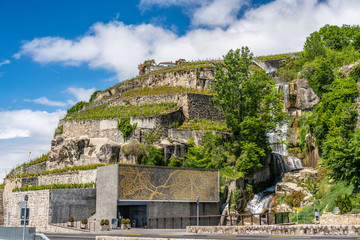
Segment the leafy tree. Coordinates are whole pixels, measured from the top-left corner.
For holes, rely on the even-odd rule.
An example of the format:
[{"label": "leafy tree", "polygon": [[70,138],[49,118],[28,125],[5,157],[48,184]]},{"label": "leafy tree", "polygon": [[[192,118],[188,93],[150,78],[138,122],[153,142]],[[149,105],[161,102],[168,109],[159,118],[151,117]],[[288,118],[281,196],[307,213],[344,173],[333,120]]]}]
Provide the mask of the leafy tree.
[{"label": "leafy tree", "polygon": [[315,57],[320,56],[325,56],[326,50],[324,44],[320,35],[318,32],[315,32],[309,35],[309,38],[308,36],[304,45],[304,54],[306,59],[311,60],[315,59]]},{"label": "leafy tree", "polygon": [[226,125],[233,130],[234,137],[238,144],[235,154],[238,157],[236,166],[238,171],[242,171],[245,173],[250,173],[261,166],[261,161],[266,155],[269,145],[266,133],[275,129],[276,123],[282,120],[285,115],[281,112],[282,106],[279,100],[281,95],[277,93],[273,80],[267,76],[263,71],[258,71],[250,72],[249,68],[251,63],[252,55],[247,47],[241,47],[243,49],[231,50],[225,55],[223,64],[217,64],[215,71],[215,80],[211,90],[214,92],[214,101],[222,110],[225,116]]},{"label": "leafy tree", "polygon": [[117,126],[118,130],[122,132],[124,140],[125,140],[133,133],[137,126],[137,123],[131,124],[130,123],[130,118],[126,118],[127,117],[123,118],[122,117],[119,121],[118,119]]},{"label": "leafy tree", "polygon": [[333,68],[332,64],[328,61],[324,60],[326,61],[321,61],[319,65],[309,77],[309,84],[310,86],[315,92],[320,98],[324,92],[325,94],[328,90],[329,85],[333,82],[334,78]]}]

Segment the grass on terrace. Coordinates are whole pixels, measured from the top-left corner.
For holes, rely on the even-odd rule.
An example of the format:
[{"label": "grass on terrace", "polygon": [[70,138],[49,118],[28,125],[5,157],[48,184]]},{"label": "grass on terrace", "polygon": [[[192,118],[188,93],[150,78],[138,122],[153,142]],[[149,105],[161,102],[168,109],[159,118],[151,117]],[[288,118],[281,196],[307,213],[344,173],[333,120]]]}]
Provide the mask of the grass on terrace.
[{"label": "grass on terrace", "polygon": [[142,96],[157,95],[177,94],[182,93],[188,93],[201,94],[210,95],[212,94],[210,90],[203,90],[197,89],[187,88],[180,86],[159,86],[155,87],[148,87],[138,88],[121,93],[107,98],[112,98],[115,96],[121,96],[121,98],[126,98]]},{"label": "grass on terrace", "polygon": [[65,120],[72,120],[95,119],[106,119],[126,117],[145,117],[152,116],[169,113],[174,111],[178,109],[178,106],[174,103],[162,102],[164,103],[150,103],[137,106],[133,105],[127,105],[107,106],[107,104],[104,104],[87,109],[83,111],[76,112],[69,114],[65,117]]},{"label": "grass on terrace", "polygon": [[165,68],[157,71],[153,71],[146,74],[140,75],[135,77],[121,82],[109,88],[110,89],[124,84],[134,80],[137,79],[147,77],[151,75],[160,74],[170,72],[174,72],[188,70],[199,68],[214,67],[214,66],[211,62],[205,61],[200,61],[198,62],[194,62],[184,63],[180,66]]},{"label": "grass on terrace", "polygon": [[27,186],[21,187],[17,187],[12,190],[12,192],[32,191],[51,189],[64,189],[83,188],[96,188],[96,183],[92,182],[88,182],[90,183],[79,183],[65,184],[61,184],[43,185]]},{"label": "grass on terrace", "polygon": [[186,120],[182,125],[178,127],[178,129],[191,130],[210,131],[216,131],[229,132],[232,130],[223,122],[206,120],[204,119],[196,119],[194,120]]}]

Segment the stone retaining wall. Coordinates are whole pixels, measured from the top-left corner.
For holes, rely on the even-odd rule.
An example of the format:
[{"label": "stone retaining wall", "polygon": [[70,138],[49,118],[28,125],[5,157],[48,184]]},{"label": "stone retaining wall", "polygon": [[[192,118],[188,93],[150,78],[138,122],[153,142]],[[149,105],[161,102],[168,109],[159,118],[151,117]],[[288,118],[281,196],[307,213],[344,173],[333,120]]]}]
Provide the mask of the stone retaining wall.
[{"label": "stone retaining wall", "polygon": [[140,105],[148,103],[152,103],[171,102],[175,103],[183,109],[184,116],[188,119],[205,119],[217,121],[223,121],[224,117],[221,111],[215,110],[214,105],[212,100],[213,96],[211,95],[200,94],[190,93],[182,93],[178,94],[156,95],[146,96],[142,96],[127,98],[126,99],[116,98],[109,100],[108,103],[110,106],[131,104],[129,105]]},{"label": "stone retaining wall", "polygon": [[[69,138],[86,136],[89,138],[107,138],[119,144],[123,144],[124,140],[121,132],[117,128],[117,123],[118,119],[89,119],[87,120],[76,120],[70,121],[62,120],[59,122],[59,126],[63,126],[63,134],[62,134],[64,138]],[[153,128],[158,127],[163,128],[167,128],[168,126],[177,122],[183,118],[183,113],[181,108],[178,110],[165,114],[149,117],[134,118],[130,118],[130,123],[132,124],[137,123],[137,128]]]},{"label": "stone retaining wall", "polygon": [[360,225],[360,214],[349,214],[335,215],[331,213],[323,213],[320,219],[320,224],[323,225]]},{"label": "stone retaining wall", "polygon": [[42,190],[40,191],[14,192],[9,193],[5,193],[4,198],[5,222],[5,226],[10,227],[20,227],[20,209],[18,205],[19,202],[24,201],[24,196],[28,195],[29,198],[27,207],[30,208],[29,227],[36,227],[37,231],[45,231],[47,227],[49,220],[49,212],[50,206],[49,202],[50,194],[50,190]]},{"label": "stone retaining wall", "polygon": [[300,225],[268,225],[262,226],[259,225],[255,226],[198,226],[188,226],[186,231],[190,233],[205,234],[233,234],[237,235],[250,234],[277,235],[324,235],[333,236],[337,235],[348,236],[356,236],[360,235],[360,225]]},{"label": "stone retaining wall", "polygon": [[88,218],[95,213],[95,209],[96,189],[57,189],[53,190],[43,190],[35,191],[17,192],[5,193],[4,197],[5,227],[20,227],[20,209],[18,205],[19,202],[24,201],[24,196],[28,195],[29,198],[27,207],[30,208],[29,227],[36,227],[37,231],[48,231],[49,223],[57,221],[60,222],[66,222],[69,216],[73,216],[76,220],[80,220],[83,218]]},{"label": "stone retaining wall", "polygon": [[186,88],[203,89],[208,89],[214,76],[214,67],[206,67],[204,68],[197,68],[182,70],[173,71],[162,73],[156,74],[152,74],[141,77],[128,81],[121,83],[101,92],[97,97],[95,101],[98,101],[107,97],[108,97],[137,88],[145,87],[166,86],[164,85],[173,86],[181,86]]},{"label": "stone retaining wall", "polygon": [[58,184],[83,183],[96,182],[96,175],[97,169],[93,169],[91,170],[84,170],[76,172],[70,173],[65,173],[48,175],[38,176],[37,186],[38,185],[45,185]]}]

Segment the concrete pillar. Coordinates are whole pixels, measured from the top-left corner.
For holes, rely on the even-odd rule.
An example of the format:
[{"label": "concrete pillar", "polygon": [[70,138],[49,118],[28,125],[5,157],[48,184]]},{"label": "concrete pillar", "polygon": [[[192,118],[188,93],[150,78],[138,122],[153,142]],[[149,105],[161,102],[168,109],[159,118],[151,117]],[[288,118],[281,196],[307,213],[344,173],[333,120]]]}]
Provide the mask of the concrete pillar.
[{"label": "concrete pillar", "polygon": [[113,218],[117,218],[117,211],[118,189],[118,182],[119,170],[118,172],[119,165],[115,164],[117,165],[112,165],[101,167],[97,169],[97,177],[96,184],[97,188],[96,197],[96,220],[107,219],[111,220]]}]

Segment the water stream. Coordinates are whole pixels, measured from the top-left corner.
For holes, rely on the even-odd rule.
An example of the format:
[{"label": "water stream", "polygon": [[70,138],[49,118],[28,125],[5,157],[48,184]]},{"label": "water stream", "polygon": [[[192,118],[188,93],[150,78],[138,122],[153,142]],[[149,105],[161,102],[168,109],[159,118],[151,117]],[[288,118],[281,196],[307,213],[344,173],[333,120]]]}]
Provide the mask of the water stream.
[{"label": "water stream", "polygon": [[[286,144],[289,125],[288,123],[282,123],[277,126],[274,132],[267,133],[272,151],[272,162],[275,167],[276,175],[274,185],[268,188],[261,192],[255,194],[253,199],[248,203],[246,210],[252,213],[260,213],[269,207],[270,201],[272,197],[275,193],[275,187],[277,182],[281,181],[282,175],[285,173],[303,168],[301,160],[295,156],[289,154],[288,146]],[[286,83],[279,86],[279,90],[283,91],[284,95],[283,97],[284,101],[284,111],[287,112],[286,104],[289,97],[289,87]]]}]

